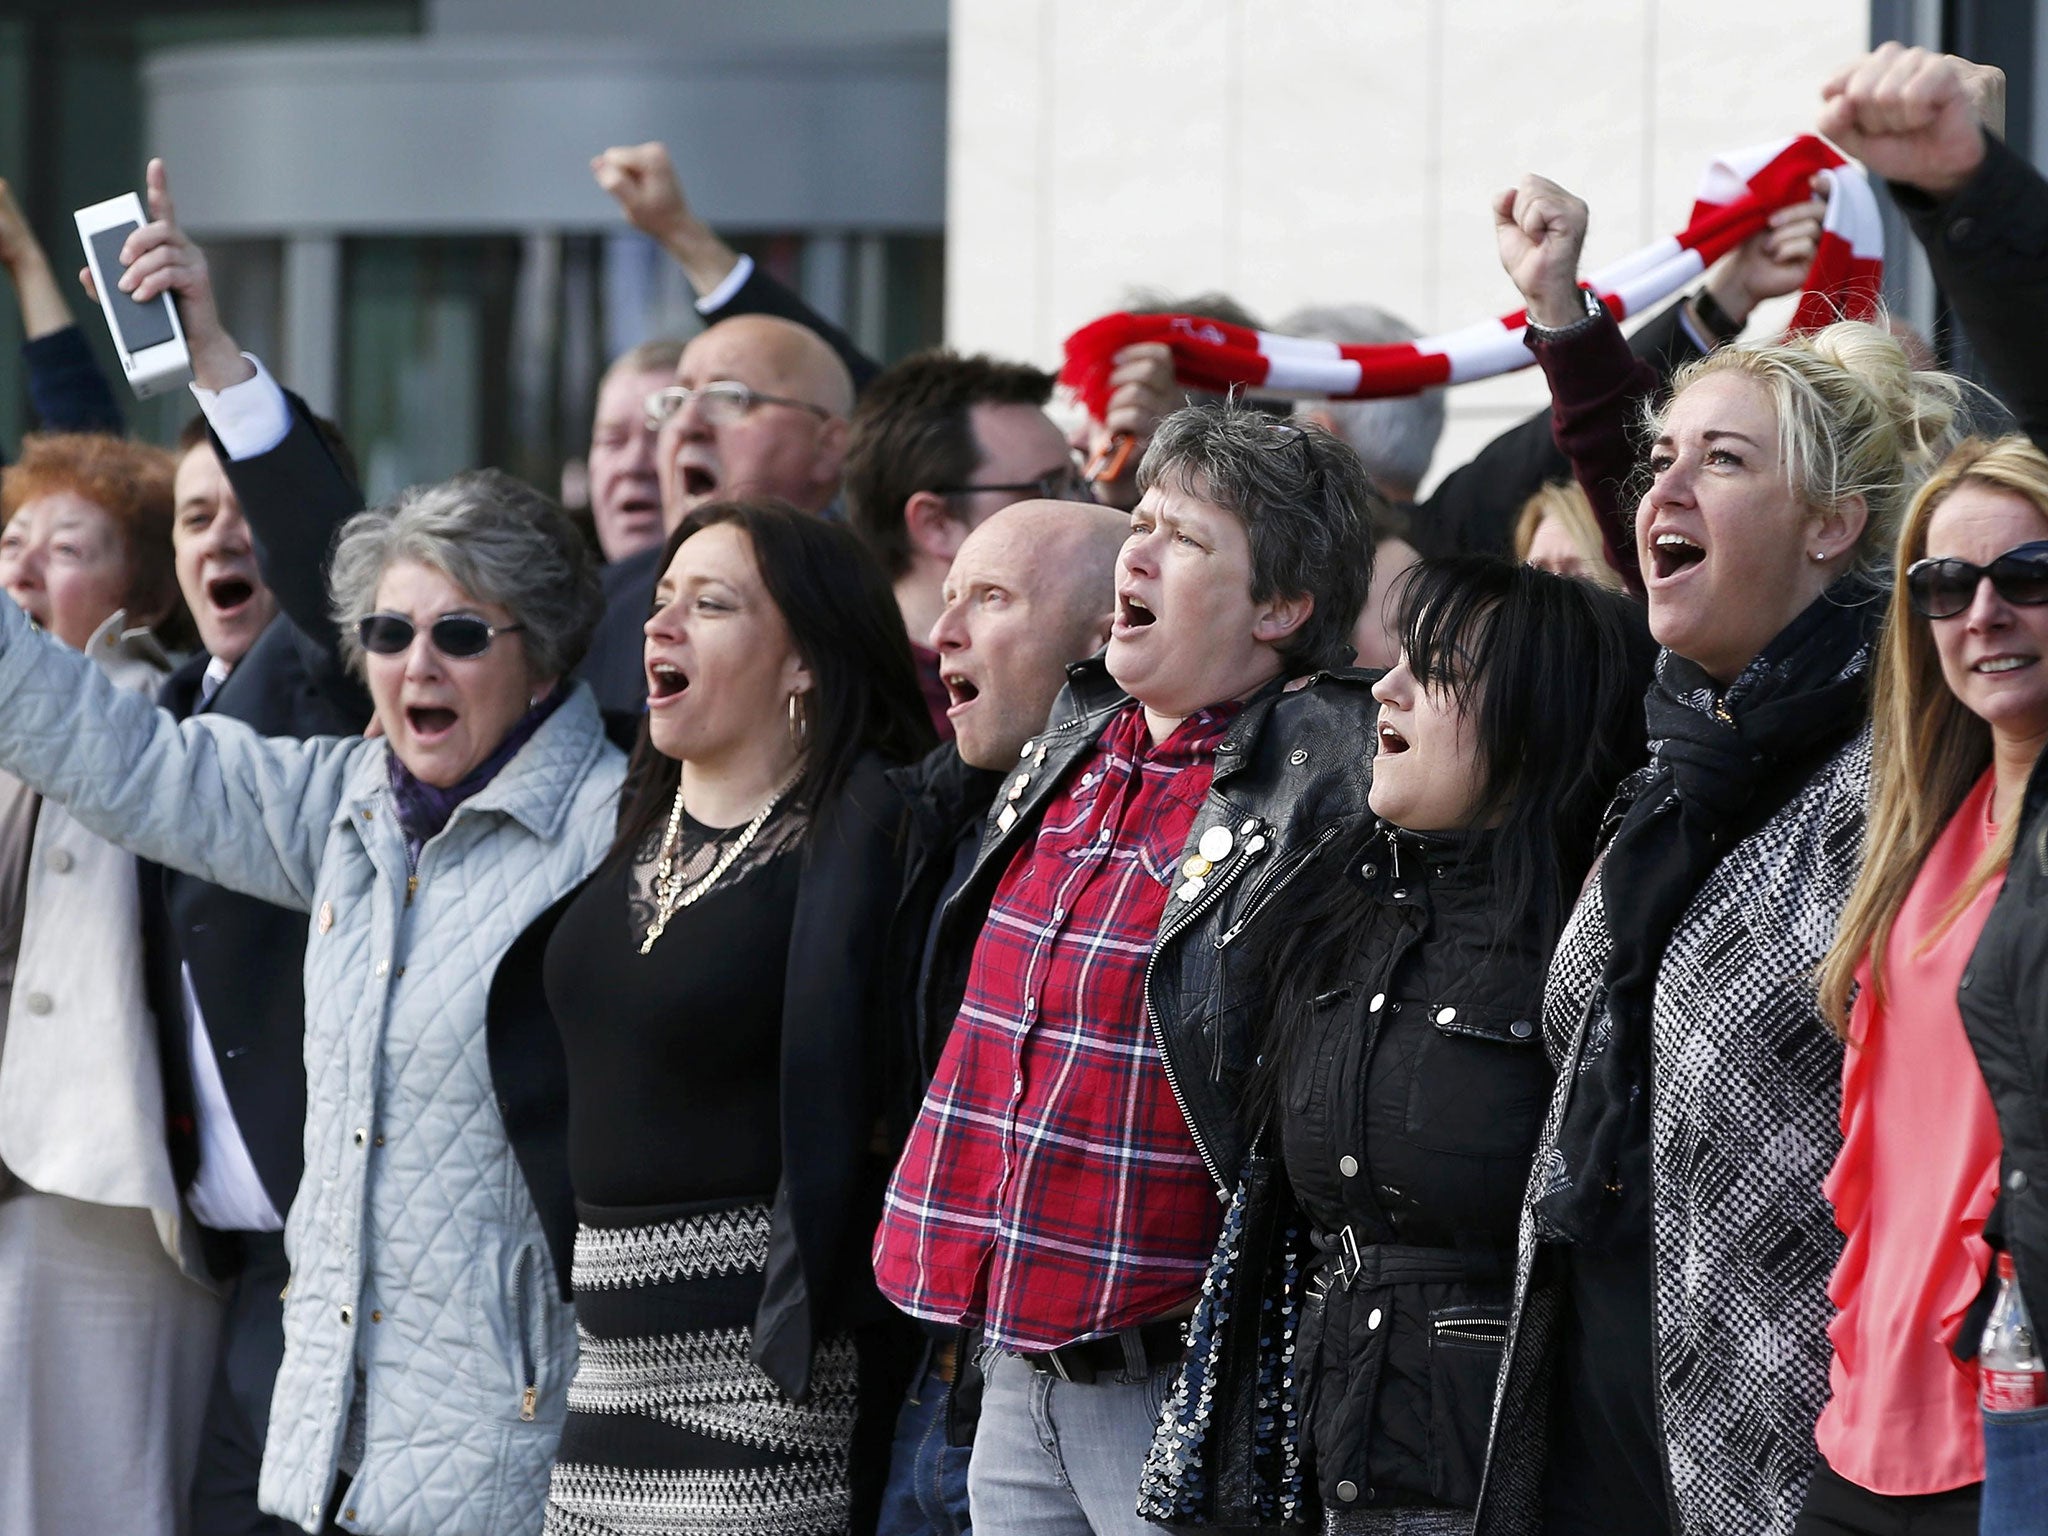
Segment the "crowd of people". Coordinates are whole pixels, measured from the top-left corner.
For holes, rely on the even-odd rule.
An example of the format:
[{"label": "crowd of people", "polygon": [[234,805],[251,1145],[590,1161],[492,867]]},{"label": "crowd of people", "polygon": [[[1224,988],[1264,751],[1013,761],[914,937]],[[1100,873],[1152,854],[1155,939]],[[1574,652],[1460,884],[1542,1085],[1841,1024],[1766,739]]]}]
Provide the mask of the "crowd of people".
[{"label": "crowd of people", "polygon": [[[883,368],[695,215],[660,144],[606,150],[592,174],[697,289],[704,330],[621,355],[598,388],[588,464],[594,542],[545,494],[487,466],[365,509],[346,441],[231,337],[158,161],[120,286],[180,308],[199,410],[173,452],[132,440],[46,257],[0,184],[0,250],[24,316],[36,431],[0,483],[0,1531],[177,1536],[1124,1533],[1207,1527],[1409,1536],[1824,1536],[2048,1530],[2048,1406],[1980,1405],[1977,1350],[2003,1278],[2047,1317],[2048,695],[2048,182],[2003,141],[1997,72],[1888,43],[1821,88],[1817,128],[1889,183],[1990,383],[1965,384],[1892,323],[1739,340],[1755,305],[1802,287],[1826,195],[1789,207],[1631,338],[1579,282],[1586,204],[1532,175],[1497,200],[1498,247],[1553,403],[1419,495],[1443,421],[1442,396],[1327,404],[1203,397],[1152,343],[1118,356],[1108,410],[1064,432],[1044,369],[934,350]],[[1281,332],[1376,344],[1416,334],[1385,310],[1341,303],[1290,316]],[[1243,320],[1225,296],[1156,305]]]}]

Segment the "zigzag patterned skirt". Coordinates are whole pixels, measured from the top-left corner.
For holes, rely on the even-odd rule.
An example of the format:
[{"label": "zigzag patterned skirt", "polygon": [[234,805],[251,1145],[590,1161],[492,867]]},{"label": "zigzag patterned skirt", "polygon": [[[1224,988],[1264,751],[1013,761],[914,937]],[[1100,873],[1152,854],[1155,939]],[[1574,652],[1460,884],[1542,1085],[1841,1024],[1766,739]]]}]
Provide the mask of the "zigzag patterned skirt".
[{"label": "zigzag patterned skirt", "polygon": [[715,1536],[744,1532],[773,1536],[822,1536],[847,1529],[849,1514],[848,1460],[856,1413],[857,1358],[851,1337],[827,1338],[816,1349],[810,1402],[791,1403],[749,1357],[751,1326],[761,1294],[770,1231],[770,1209],[758,1203],[609,1210],[581,1205],[572,1271],[580,1355],[546,1507],[545,1536]]}]

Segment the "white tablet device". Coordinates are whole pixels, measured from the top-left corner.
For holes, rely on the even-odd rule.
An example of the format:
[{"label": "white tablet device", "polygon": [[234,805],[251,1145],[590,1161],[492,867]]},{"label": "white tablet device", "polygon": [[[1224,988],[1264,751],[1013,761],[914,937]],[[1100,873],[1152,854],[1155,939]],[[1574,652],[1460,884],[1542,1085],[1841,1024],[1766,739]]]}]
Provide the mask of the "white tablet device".
[{"label": "white tablet device", "polygon": [[128,381],[138,398],[148,398],[189,382],[193,377],[189,353],[177,310],[169,293],[143,304],[115,286],[125,270],[119,254],[129,236],[146,220],[140,197],[130,192],[77,211],[74,216],[105,315]]}]

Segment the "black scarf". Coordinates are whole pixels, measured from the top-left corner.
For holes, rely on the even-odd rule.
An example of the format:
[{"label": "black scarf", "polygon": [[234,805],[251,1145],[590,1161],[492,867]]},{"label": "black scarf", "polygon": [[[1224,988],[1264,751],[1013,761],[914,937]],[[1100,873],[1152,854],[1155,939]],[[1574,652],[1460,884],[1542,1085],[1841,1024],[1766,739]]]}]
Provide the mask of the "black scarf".
[{"label": "black scarf", "polygon": [[1730,847],[1780,809],[1864,722],[1871,643],[1884,610],[1883,594],[1861,578],[1849,576],[1814,601],[1753,660],[1724,694],[1701,668],[1667,650],[1660,654],[1645,709],[1653,758],[1609,848],[1599,876],[1612,947],[1595,994],[1575,1084],[1534,1210],[1543,1237],[1601,1247],[1647,1239],[1649,1228],[1649,1073],[1652,1002],[1663,955],[1681,913]]}]

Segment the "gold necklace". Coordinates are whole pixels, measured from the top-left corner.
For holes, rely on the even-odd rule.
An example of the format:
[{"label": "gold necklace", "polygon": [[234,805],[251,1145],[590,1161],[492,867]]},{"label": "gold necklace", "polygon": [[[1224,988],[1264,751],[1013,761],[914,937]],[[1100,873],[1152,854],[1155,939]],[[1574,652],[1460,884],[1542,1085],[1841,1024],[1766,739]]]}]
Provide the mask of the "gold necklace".
[{"label": "gold necklace", "polygon": [[683,811],[682,787],[679,782],[664,838],[663,847],[653,883],[656,917],[646,934],[638,953],[647,956],[675,913],[690,906],[707,894],[751,845],[774,810],[794,784],[798,775],[794,774],[776,790],[705,876],[685,888],[675,864]]}]

